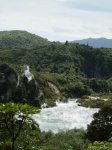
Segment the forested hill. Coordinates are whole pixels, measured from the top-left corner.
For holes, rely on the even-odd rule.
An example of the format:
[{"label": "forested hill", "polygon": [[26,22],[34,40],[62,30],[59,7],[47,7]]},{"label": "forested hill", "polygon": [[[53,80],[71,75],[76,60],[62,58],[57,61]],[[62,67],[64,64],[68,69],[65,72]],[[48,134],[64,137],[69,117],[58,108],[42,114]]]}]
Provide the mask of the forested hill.
[{"label": "forested hill", "polygon": [[[70,43],[67,41],[63,43],[57,42],[50,42],[45,39],[29,33],[25,31],[7,31],[3,32],[0,32],[0,150],[20,150],[18,149],[31,150],[33,149],[38,150],[83,150],[88,146],[88,150],[92,149],[93,150],[105,149],[112,150],[112,138],[110,138],[112,131],[112,60],[112,48],[94,48],[86,44]],[[65,102],[71,100],[67,98],[75,98],[78,102],[77,107],[82,114],[82,109],[79,108],[80,105],[87,107],[97,108],[101,108],[98,112],[94,114],[92,122],[87,126],[87,130],[77,129],[67,130],[65,131],[59,130],[59,133],[54,133],[51,131],[46,132],[40,131],[39,126],[36,122],[36,120],[32,120],[32,115],[41,111],[36,108],[52,107],[56,105],[57,100]],[[65,110],[69,112],[69,107]],[[105,141],[109,139],[109,143]],[[64,117],[63,113],[61,117]],[[29,107],[34,106],[36,107]]]},{"label": "forested hill", "polygon": [[71,44],[65,43],[64,44],[60,43],[52,43],[51,45],[43,46],[30,50],[26,49],[10,49],[2,50],[1,48],[0,55],[0,61],[4,61],[9,63],[23,64],[21,65],[27,64],[31,67],[35,69],[39,72],[47,72],[52,73],[65,74],[69,76],[77,76],[75,75],[81,76],[85,76],[90,78],[107,79],[112,77],[112,49],[103,48],[97,49],[94,48],[87,45],[73,44],[72,42]]},{"label": "forested hill", "polygon": [[76,43],[69,43],[66,41],[65,43],[55,42],[50,42],[47,40],[36,35],[34,35],[25,31],[1,31],[0,34],[0,61],[9,63],[20,64],[22,65],[27,64],[31,67],[35,69],[39,72],[47,72],[52,73],[65,74],[69,76],[84,76],[90,78],[104,79],[108,79],[112,77],[112,49],[110,48],[94,48],[86,44],[87,45],[81,44],[83,45]]},{"label": "forested hill", "polygon": [[50,44],[50,42],[46,39],[41,37],[34,34],[32,34],[26,31],[17,30],[13,30],[11,31],[0,31],[0,48],[18,48],[31,49],[36,47],[39,46]]},{"label": "forested hill", "polygon": [[[51,91],[49,87],[49,83],[54,85],[59,88],[60,93],[66,97],[78,97],[91,94],[93,92],[105,92],[107,93],[112,92],[112,48],[94,48],[88,45],[81,44],[75,43],[69,43],[66,41],[65,43],[55,42],[50,42],[45,39],[41,38],[41,43],[34,42],[38,45],[34,46],[31,41],[31,44],[25,44],[24,40],[28,41],[28,37],[32,41],[36,41],[36,36],[24,31],[10,31],[14,33],[15,37],[14,35],[11,39],[12,42],[5,45],[0,45],[0,55],[1,71],[0,70],[1,81],[0,89],[2,95],[3,93],[4,95],[3,85],[6,90],[6,84],[2,84],[4,77],[4,73],[6,76],[6,81],[8,81],[7,88],[9,91],[12,84],[9,79],[13,76],[10,73],[10,66],[15,65],[16,67],[21,65],[20,69],[24,64],[29,65],[35,76],[37,87],[31,82],[34,86],[34,89],[38,89],[37,93],[34,94],[32,98],[32,89],[30,89],[30,82],[26,83],[26,81],[22,78],[20,85],[24,85],[26,89],[21,91],[21,93],[28,91],[23,98],[28,99],[30,104],[30,98],[35,105],[35,97],[39,98],[39,91],[42,91],[44,94],[42,98],[47,100],[52,98],[52,99],[56,100],[56,93]],[[18,38],[21,34],[24,35],[21,39],[22,44],[18,43]],[[3,73],[4,65],[5,64],[11,65],[6,68]],[[17,82],[18,73],[15,73],[15,81]],[[10,36],[5,36],[8,41],[10,41]],[[3,43],[5,43],[5,41],[2,37]],[[5,32],[9,34],[10,32]],[[19,96],[23,94],[19,94]],[[25,83],[22,82],[25,81]]]},{"label": "forested hill", "polygon": [[86,44],[87,46],[87,44],[95,48],[105,47],[106,48],[112,48],[112,39],[100,38],[87,38],[89,39],[77,40],[73,41],[73,43]]}]

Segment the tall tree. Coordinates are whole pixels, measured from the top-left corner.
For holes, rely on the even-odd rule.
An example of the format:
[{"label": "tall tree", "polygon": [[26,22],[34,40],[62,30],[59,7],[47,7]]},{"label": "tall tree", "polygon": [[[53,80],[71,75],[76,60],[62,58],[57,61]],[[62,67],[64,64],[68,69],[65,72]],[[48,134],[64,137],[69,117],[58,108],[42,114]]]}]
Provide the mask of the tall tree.
[{"label": "tall tree", "polygon": [[89,140],[93,142],[96,141],[107,141],[109,139],[110,135],[110,134],[112,131],[112,107],[108,106],[103,107],[101,110],[100,109],[98,113],[95,113],[93,117],[94,119],[87,128],[87,133]]},{"label": "tall tree", "polygon": [[31,114],[39,113],[39,111],[38,109],[34,107],[30,107],[30,106],[26,104],[22,105],[24,104],[16,104],[9,102],[11,103],[1,104],[0,105],[0,131],[1,141],[3,138],[3,142],[4,141],[8,139],[11,143],[11,150],[14,150],[15,148],[15,143],[18,138],[22,133],[23,132],[28,129],[27,128],[28,126],[30,129],[34,127],[34,125],[37,129],[38,128],[38,124],[32,119],[32,115]]}]

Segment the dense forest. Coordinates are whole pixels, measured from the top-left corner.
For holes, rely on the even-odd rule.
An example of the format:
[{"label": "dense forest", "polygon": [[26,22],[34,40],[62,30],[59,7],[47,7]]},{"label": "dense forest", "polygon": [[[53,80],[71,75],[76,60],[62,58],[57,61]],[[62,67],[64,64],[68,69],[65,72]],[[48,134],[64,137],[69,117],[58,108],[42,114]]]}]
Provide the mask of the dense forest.
[{"label": "dense forest", "polygon": [[[0,139],[1,137],[0,146],[1,150],[25,149],[29,150],[33,149],[38,150],[42,149],[43,150],[78,150],[91,149],[103,146],[105,146],[104,142],[101,146],[99,142],[89,146],[87,145],[91,142],[98,141],[106,141],[107,147],[110,147],[111,143],[107,140],[111,141],[110,136],[109,136],[112,131],[112,120],[107,116],[111,115],[112,103],[112,66],[112,48],[93,48],[87,44],[69,43],[67,40],[63,43],[57,41],[51,42],[46,39],[24,31],[1,31],[0,34],[0,104],[0,114],[1,118],[0,123]],[[41,105],[46,102],[48,107],[55,106],[55,102],[57,98],[63,101],[67,101],[68,97],[74,98],[78,97],[82,105],[88,107],[100,107],[101,111],[94,116],[94,120],[88,127],[88,131],[74,129],[66,132],[62,131],[56,134],[55,134],[50,131],[46,133],[40,131],[38,125],[30,118],[29,124],[26,121],[28,117],[28,113],[37,113],[35,107],[41,108]],[[103,135],[98,135],[91,139],[93,137],[94,129],[97,132],[94,128],[97,119],[99,114],[104,117],[107,122],[111,122],[108,126],[108,133],[106,129],[105,134],[107,134],[104,139],[100,138]],[[96,95],[100,97],[99,99],[94,102],[88,99],[88,95]],[[17,115],[21,111],[27,115],[20,116],[20,120],[14,118],[14,116],[11,118],[12,115]],[[32,77],[30,81],[24,70],[27,70],[27,74]],[[108,98],[108,101],[103,101],[104,98]],[[104,131],[103,129],[99,127],[98,130]],[[26,69],[30,65],[30,71]],[[25,138],[21,144],[20,140]],[[29,145],[26,141],[31,141]],[[7,138],[3,135],[8,134]],[[33,112],[31,110],[29,107],[32,107]],[[105,112],[109,112],[106,115]],[[12,110],[9,108],[12,107]],[[13,129],[14,126],[15,132]],[[19,104],[22,109],[21,110]],[[97,124],[99,125],[99,121]],[[28,125],[32,124],[32,126]]]},{"label": "dense forest", "polygon": [[15,30],[12,31],[0,31],[0,48],[22,48],[31,49],[36,47],[39,46],[43,45],[43,42],[45,46],[46,45],[50,44],[50,42],[48,40],[34,34],[29,33],[25,31]]}]

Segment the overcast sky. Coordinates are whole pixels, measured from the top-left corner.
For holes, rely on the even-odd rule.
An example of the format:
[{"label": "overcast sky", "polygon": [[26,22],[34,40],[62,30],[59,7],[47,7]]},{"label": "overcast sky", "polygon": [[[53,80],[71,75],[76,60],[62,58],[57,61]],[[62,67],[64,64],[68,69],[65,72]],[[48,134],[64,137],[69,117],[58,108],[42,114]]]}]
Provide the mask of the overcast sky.
[{"label": "overcast sky", "polygon": [[9,30],[25,30],[40,36],[46,38],[51,41],[66,41],[66,40],[70,41],[92,37],[95,38],[104,37],[112,39],[112,0],[0,0],[0,31]]}]

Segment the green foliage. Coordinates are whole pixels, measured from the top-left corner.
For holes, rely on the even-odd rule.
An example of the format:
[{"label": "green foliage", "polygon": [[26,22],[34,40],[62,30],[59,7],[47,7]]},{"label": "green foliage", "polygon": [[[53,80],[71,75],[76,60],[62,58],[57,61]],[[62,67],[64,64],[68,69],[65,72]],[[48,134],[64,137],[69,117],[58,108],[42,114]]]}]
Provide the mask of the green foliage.
[{"label": "green foliage", "polygon": [[97,114],[96,112],[93,116],[94,120],[89,124],[91,125],[88,125],[87,129],[87,133],[89,140],[93,142],[96,141],[107,141],[109,139],[110,135],[110,134],[112,131],[112,107],[108,106],[104,106],[106,107],[101,108]]},{"label": "green foliage", "polygon": [[86,149],[89,150],[111,150],[112,148],[112,138],[111,138],[107,141],[103,141],[105,142],[100,141],[102,142],[96,141],[92,144],[89,144],[88,148]]},{"label": "green foliage", "polygon": [[[61,93],[60,98],[66,99],[62,97],[80,97],[84,95],[89,95],[94,92],[103,94],[104,93],[111,95],[112,89],[112,71],[111,67],[112,63],[112,49],[103,48],[95,49],[87,45],[74,44],[67,41],[63,44],[58,42],[54,42],[52,43],[38,36],[29,33],[25,31],[12,31],[8,32],[7,31],[3,32],[0,32],[0,96],[5,98],[5,102],[7,102],[7,96],[6,92],[10,95],[13,101],[17,103],[18,102],[27,103],[31,105],[40,106],[40,103],[47,102],[49,106],[54,106],[55,101],[59,95],[57,95],[48,87],[48,82],[50,82],[57,86]],[[61,150],[83,150],[86,146],[88,142],[86,137],[86,133],[81,130],[74,130],[63,132],[62,130],[60,133],[54,134],[52,132],[44,133],[40,134],[33,124],[35,124],[28,115],[29,111],[31,112],[29,106],[20,104],[10,104],[0,104],[0,149],[6,149],[10,150],[12,146],[13,140],[16,149],[23,149],[29,150],[33,149],[38,150],[54,150],[52,149]],[[88,101],[82,105],[86,106],[90,105],[93,107],[103,107],[106,103],[109,107],[103,108],[97,113],[94,115],[94,119],[90,125],[88,125],[88,136],[91,141],[100,140],[108,140],[110,132],[112,132],[111,119],[111,108],[112,104],[111,100],[106,102],[98,100],[99,101],[93,102]],[[21,83],[17,88],[17,79],[18,75],[21,76],[21,66],[20,65],[28,64],[32,69],[35,79],[29,84],[27,78],[23,77]],[[41,90],[43,94],[40,96],[38,95]],[[19,119],[15,116],[19,115]],[[100,148],[102,147],[100,142]],[[0,101],[3,99],[1,97]],[[104,145],[107,143],[103,143]]]},{"label": "green foliage", "polygon": [[0,102],[9,102],[10,100],[10,99],[14,102],[28,103],[30,105],[36,106],[40,107],[40,101],[38,97],[39,93],[39,89],[37,85],[35,80],[33,78],[31,82],[28,82],[28,80],[23,74],[24,70],[22,71],[23,68],[20,66],[10,64],[2,63],[0,65]]},{"label": "green foliage", "polygon": [[73,130],[63,131],[58,131],[60,132],[55,134],[50,131],[46,133],[43,132],[40,140],[41,146],[42,148],[46,147],[45,150],[49,150],[47,149],[52,150],[84,150],[85,147],[86,149],[89,142],[87,139],[85,131],[81,129],[71,129]]},{"label": "green foliage", "polygon": [[84,107],[98,108],[101,108],[107,106],[112,106],[112,100],[107,100],[105,101],[101,99],[93,100],[86,100],[88,101],[84,100],[81,99],[81,102],[79,99],[79,103],[81,104],[78,104]]},{"label": "green foliage", "polygon": [[[9,102],[11,103],[1,104],[0,105],[0,141],[2,144],[1,146],[5,145],[3,146],[7,147],[7,146],[11,147],[11,150],[14,150],[16,145],[16,141],[23,138],[23,134],[24,135],[29,132],[35,129],[37,129],[39,131],[37,123],[32,119],[31,114],[39,113],[39,111],[38,109],[34,107],[30,107],[29,105],[25,104],[16,104]],[[28,140],[28,139],[25,135],[24,138],[24,139]],[[22,143],[22,142],[23,141],[19,142]]]},{"label": "green foliage", "polygon": [[6,149],[11,150],[15,150],[13,149],[20,150],[46,150],[83,150],[88,147],[87,146],[89,142],[87,139],[86,133],[84,130],[80,129],[74,129],[66,131],[58,131],[60,132],[55,134],[50,131],[46,133],[44,132],[40,132],[38,126],[32,118],[31,114],[39,113],[39,111],[37,108],[31,107],[30,106],[26,104],[25,105],[21,104],[7,103],[5,104],[0,104],[0,149],[2,150]]},{"label": "green foliage", "polygon": [[25,31],[14,30],[12,31],[0,31],[0,48],[5,48],[3,49],[10,48],[23,48],[30,49],[40,46],[50,44],[50,42],[48,40],[38,36],[34,34],[29,33]]},{"label": "green foliage", "polygon": [[103,80],[99,79],[93,78],[89,80],[88,79],[87,83],[90,88],[95,92],[99,93],[103,92],[101,93],[107,92],[108,93],[110,89],[110,82],[109,84],[108,80],[101,79]]},{"label": "green foliage", "polygon": [[[66,43],[53,42],[49,44],[46,44],[46,42],[42,41],[43,43],[31,49],[29,45],[25,45],[25,44],[24,40],[26,37],[33,40],[34,41],[31,41],[30,45],[33,45],[35,40],[35,35],[31,38],[31,34],[21,31],[14,31],[9,34],[8,32],[3,32],[5,37],[8,33],[8,37],[12,36],[13,41],[15,36],[18,36],[14,39],[16,44],[16,40],[18,44],[18,37],[19,35],[23,40],[23,44],[24,46],[21,48],[17,46],[16,48],[13,42],[11,49],[10,47],[8,47],[3,49],[1,46],[0,55],[0,61],[10,63],[24,65],[22,64],[27,64],[33,69],[39,73],[35,73],[40,76],[36,78],[36,79],[40,88],[43,90],[45,94],[43,100],[44,98],[51,99],[55,99],[56,95],[48,89],[47,81],[51,81],[56,85],[59,87],[60,91],[64,97],[80,97],[84,95],[89,95],[93,92],[101,93],[110,93],[112,90],[112,79],[111,81],[112,71],[111,67],[112,61],[112,49],[101,48],[97,49],[91,47],[87,45],[83,45],[70,43],[69,44],[67,40]],[[24,94],[25,96],[24,101],[31,99],[28,101],[32,101],[31,91]],[[2,86],[3,85],[0,85],[0,90]],[[5,88],[4,86],[3,89]]]},{"label": "green foliage", "polygon": [[89,88],[89,87],[79,83],[74,84],[76,85],[70,86],[69,90],[68,88],[70,95],[71,93],[71,97],[77,96],[75,97],[80,97],[84,95],[90,95],[91,93],[90,89]]},{"label": "green foliage", "polygon": [[[96,49],[91,47],[87,45],[83,45],[70,43],[67,42],[63,44],[58,42],[49,43],[47,40],[31,34],[24,31],[13,31],[11,32],[1,32],[0,36],[3,37],[2,39],[5,44],[3,45],[7,47],[3,49],[2,44],[0,45],[1,49],[0,54],[0,60],[10,62],[24,64],[28,64],[32,67],[36,69],[37,71],[46,72],[57,73],[61,74],[63,73],[68,74],[72,74],[85,75],[90,78],[98,78],[102,79],[102,78],[106,79],[111,77],[112,75],[111,65],[112,63],[112,51],[111,49],[103,48]],[[11,49],[9,45],[8,46],[9,42],[5,42],[9,40],[11,45]],[[36,42],[38,46],[34,46]],[[10,40],[14,41],[12,42],[12,44]]]}]

